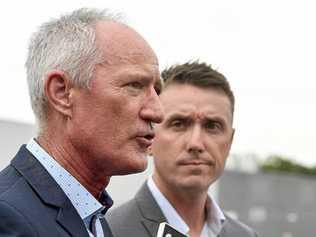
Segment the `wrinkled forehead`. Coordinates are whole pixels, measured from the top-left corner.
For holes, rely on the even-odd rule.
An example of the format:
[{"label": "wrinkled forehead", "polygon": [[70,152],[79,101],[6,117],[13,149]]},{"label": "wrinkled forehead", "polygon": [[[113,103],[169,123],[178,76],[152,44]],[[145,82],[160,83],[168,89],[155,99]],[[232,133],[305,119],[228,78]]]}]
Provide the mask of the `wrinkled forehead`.
[{"label": "wrinkled forehead", "polygon": [[156,56],[150,45],[147,43],[141,35],[131,28],[123,24],[115,22],[107,21],[100,21],[96,23],[96,42],[98,47],[102,52],[104,57],[104,61],[108,64],[117,64],[124,63],[137,64],[141,63],[149,65],[158,65],[158,61]]}]

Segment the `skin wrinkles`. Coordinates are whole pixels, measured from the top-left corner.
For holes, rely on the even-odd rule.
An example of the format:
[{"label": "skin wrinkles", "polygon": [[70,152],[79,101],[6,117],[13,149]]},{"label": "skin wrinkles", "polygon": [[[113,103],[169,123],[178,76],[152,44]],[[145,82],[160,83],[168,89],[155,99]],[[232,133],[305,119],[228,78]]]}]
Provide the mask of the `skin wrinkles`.
[{"label": "skin wrinkles", "polygon": [[[159,78],[158,67],[150,65],[144,65],[143,68],[137,66],[137,64],[125,64],[119,63],[121,64],[116,64],[108,66],[103,65],[99,65],[96,67],[101,67],[102,69],[99,76],[101,77],[105,77],[109,74],[113,75],[113,78],[109,80],[109,83],[119,91],[121,89],[126,89],[126,84],[133,82],[141,82],[142,86],[147,86],[151,83],[154,83],[154,87],[160,92],[162,86],[161,81]],[[123,68],[121,70],[117,70],[118,66]],[[119,78],[119,81],[115,79],[115,78]]]},{"label": "skin wrinkles", "polygon": [[[139,169],[144,169],[147,163],[144,157],[147,151],[144,147],[140,147],[136,144],[125,148],[125,144],[117,142],[123,139],[123,141],[127,140],[132,143],[135,143],[135,137],[140,133],[148,133],[149,126],[147,122],[155,120],[157,119],[146,117],[140,122],[133,124],[134,125],[124,129],[123,125],[128,123],[129,126],[132,123],[131,116],[137,114],[127,107],[127,104],[139,111],[139,117],[145,117],[140,113],[145,109],[149,110],[146,102],[153,105],[157,104],[157,95],[153,85],[160,78],[153,74],[157,70],[142,64],[142,67],[136,66],[132,64],[124,64],[120,63],[109,67],[103,67],[97,66],[96,73],[96,78],[107,78],[107,82],[111,88],[110,94],[108,88],[101,85],[95,80],[92,81],[90,86],[91,90],[83,92],[84,96],[91,98],[94,93],[89,93],[97,91],[101,95],[106,95],[108,102],[101,107],[95,106],[99,104],[93,99],[86,99],[87,103],[86,108],[91,108],[95,107],[95,115],[103,114],[103,116],[112,115],[112,120],[107,122],[111,125],[111,131],[109,134],[108,130],[100,131],[102,137],[106,137],[110,134],[113,134],[114,138],[104,145],[109,146],[114,145],[115,149],[108,151],[106,159],[112,159],[108,156],[116,156],[112,152],[118,151],[126,149],[126,153],[133,153],[136,145],[138,156],[142,156],[143,166]],[[142,88],[135,88],[127,84],[135,81],[138,83],[142,84]],[[147,81],[146,83],[138,77],[135,80],[132,76],[136,74],[143,74]],[[95,131],[98,129],[91,123],[90,131]],[[118,166],[113,168],[118,169],[119,164],[117,161],[112,163]],[[104,162],[102,162],[97,165],[104,168]],[[90,134],[85,134],[85,138],[91,136]],[[99,124],[99,122],[95,120],[94,124]],[[129,117],[126,113],[127,112],[131,115]],[[106,114],[101,111],[107,111]],[[156,107],[150,108],[150,110],[155,108]],[[159,119],[155,122],[159,122],[160,118]]]},{"label": "skin wrinkles", "polygon": [[[74,176],[96,197],[108,183],[112,175],[124,175],[143,171],[147,166],[147,160],[148,148],[154,136],[154,131],[150,128],[149,123],[160,123],[163,118],[162,107],[158,95],[161,84],[157,58],[150,46],[139,34],[132,29],[119,23],[101,21],[96,24],[96,42],[99,49],[104,53],[104,63],[96,65],[93,76],[88,89],[74,86],[62,86],[62,83],[67,81],[65,77],[61,77],[57,84],[56,78],[48,80],[56,83],[50,85],[58,85],[57,96],[61,103],[55,104],[50,100],[50,105],[49,123],[54,125],[49,127],[43,136],[50,137],[50,145],[48,150],[49,154],[57,154],[53,157]],[[46,144],[39,136],[39,144]],[[62,144],[61,147],[54,147],[54,144]],[[60,104],[68,106],[60,109]]]}]

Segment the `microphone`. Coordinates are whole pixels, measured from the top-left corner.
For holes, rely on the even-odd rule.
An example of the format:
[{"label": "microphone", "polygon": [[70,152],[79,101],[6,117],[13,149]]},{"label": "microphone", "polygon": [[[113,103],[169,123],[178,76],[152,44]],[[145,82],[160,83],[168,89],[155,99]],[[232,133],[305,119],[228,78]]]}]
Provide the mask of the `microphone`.
[{"label": "microphone", "polygon": [[161,222],[163,223],[160,223],[158,231],[156,237],[188,237],[188,236],[183,234],[177,230],[169,224],[165,222]]}]

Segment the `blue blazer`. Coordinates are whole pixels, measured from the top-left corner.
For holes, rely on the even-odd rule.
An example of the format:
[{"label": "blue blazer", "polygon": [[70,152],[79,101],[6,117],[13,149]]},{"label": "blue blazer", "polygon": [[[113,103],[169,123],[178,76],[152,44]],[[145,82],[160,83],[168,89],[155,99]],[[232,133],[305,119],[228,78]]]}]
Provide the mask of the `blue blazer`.
[{"label": "blue blazer", "polygon": [[81,218],[63,191],[55,181],[32,154],[26,148],[24,144],[15,157],[7,167],[0,172],[0,236],[18,236],[29,237],[33,236],[58,237],[70,236],[79,237],[90,237]]}]

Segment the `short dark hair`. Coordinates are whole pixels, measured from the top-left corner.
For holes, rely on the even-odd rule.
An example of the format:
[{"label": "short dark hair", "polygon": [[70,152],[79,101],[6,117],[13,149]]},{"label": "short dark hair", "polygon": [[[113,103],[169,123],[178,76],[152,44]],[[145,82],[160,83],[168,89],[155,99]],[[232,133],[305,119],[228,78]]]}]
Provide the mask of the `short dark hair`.
[{"label": "short dark hair", "polygon": [[229,83],[224,75],[215,70],[209,65],[205,63],[202,63],[198,61],[190,61],[183,64],[177,64],[163,70],[161,74],[162,79],[164,83],[163,89],[168,87],[171,84],[187,84],[202,88],[210,88],[222,91],[228,97],[231,104],[231,108],[232,114],[234,113],[235,99],[234,95],[232,91]]}]

